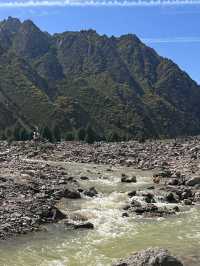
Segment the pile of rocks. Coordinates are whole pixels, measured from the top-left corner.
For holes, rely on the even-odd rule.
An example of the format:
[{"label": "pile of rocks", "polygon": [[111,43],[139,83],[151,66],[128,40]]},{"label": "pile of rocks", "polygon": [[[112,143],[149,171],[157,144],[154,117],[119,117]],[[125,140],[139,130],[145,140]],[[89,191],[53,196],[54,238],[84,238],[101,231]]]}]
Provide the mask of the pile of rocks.
[{"label": "pile of rocks", "polygon": [[112,265],[115,266],[183,266],[182,262],[178,259],[170,254],[167,250],[159,248],[149,248],[149,249],[138,252],[129,257],[129,258],[121,260],[117,263]]},{"label": "pile of rocks", "polygon": [[29,162],[12,160],[1,162],[0,175],[0,238],[3,239],[15,234],[21,234],[36,230],[40,230],[42,224],[56,222],[67,218],[65,214],[60,211],[56,206],[57,201],[62,198],[75,199],[81,198],[82,193],[95,193],[94,189],[90,191],[84,191],[74,177],[68,175],[65,169],[59,166],[55,166],[45,163]]}]

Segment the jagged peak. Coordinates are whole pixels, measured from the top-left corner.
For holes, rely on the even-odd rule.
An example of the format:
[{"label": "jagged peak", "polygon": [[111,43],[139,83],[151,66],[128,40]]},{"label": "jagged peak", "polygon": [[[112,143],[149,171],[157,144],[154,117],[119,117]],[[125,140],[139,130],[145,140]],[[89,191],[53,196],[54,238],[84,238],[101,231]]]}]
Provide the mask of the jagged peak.
[{"label": "jagged peak", "polygon": [[21,23],[19,19],[18,18],[14,18],[10,16],[5,20],[3,20],[3,22],[1,24],[1,28],[3,28],[5,30],[9,31],[11,33],[16,33],[19,29],[21,25]]},{"label": "jagged peak", "polygon": [[141,43],[141,41],[136,34],[129,33],[127,34],[122,35],[118,38],[121,40],[127,40],[136,42]]},{"label": "jagged peak", "polygon": [[22,24],[21,27],[26,30],[30,31],[31,30],[41,32],[41,30],[32,22],[34,21],[27,19],[29,20],[25,20]]},{"label": "jagged peak", "polygon": [[6,21],[8,23],[12,23],[21,24],[21,21],[17,18],[10,16],[6,19],[8,20],[3,20]]}]

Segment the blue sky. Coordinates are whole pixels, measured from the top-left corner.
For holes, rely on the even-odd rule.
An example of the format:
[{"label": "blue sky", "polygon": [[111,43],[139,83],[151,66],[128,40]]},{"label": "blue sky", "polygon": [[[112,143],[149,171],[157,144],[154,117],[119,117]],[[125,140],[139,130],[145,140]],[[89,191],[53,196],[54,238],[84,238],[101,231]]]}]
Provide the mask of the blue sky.
[{"label": "blue sky", "polygon": [[152,47],[161,55],[172,59],[195,80],[200,84],[200,0],[129,0],[125,1],[121,0],[50,0],[28,1],[30,0],[17,0],[13,1],[5,0],[0,0],[0,20],[7,18],[9,15],[23,19],[31,19],[43,30],[53,33],[68,30],[94,29],[101,34],[113,35],[117,36],[128,33],[133,33],[142,38],[145,43]]}]

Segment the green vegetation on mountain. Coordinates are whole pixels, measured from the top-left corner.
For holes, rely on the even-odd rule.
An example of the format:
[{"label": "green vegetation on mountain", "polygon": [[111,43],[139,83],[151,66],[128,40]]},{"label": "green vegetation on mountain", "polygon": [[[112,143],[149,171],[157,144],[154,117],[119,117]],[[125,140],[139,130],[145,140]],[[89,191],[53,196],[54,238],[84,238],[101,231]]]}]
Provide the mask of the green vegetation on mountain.
[{"label": "green vegetation on mountain", "polygon": [[6,131],[12,131],[19,138],[26,139],[35,126],[39,127],[49,135],[52,131],[57,141],[61,138],[70,139],[88,139],[92,143],[94,138],[113,141],[122,139],[156,137],[171,137],[181,135],[192,135],[200,133],[200,87],[184,72],[170,60],[161,57],[152,49],[143,44],[135,35],[127,34],[118,38],[114,37],[101,36],[92,30],[76,32],[68,32],[52,35],[42,31],[30,20],[21,22],[17,19],[10,17],[0,23],[0,132],[2,137],[6,137]]}]

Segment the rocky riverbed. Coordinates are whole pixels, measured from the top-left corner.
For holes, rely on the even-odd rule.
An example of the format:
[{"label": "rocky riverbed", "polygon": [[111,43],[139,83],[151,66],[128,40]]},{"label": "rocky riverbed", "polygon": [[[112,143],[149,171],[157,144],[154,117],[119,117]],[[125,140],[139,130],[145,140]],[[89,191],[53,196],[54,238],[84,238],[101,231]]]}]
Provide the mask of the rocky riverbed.
[{"label": "rocky riverbed", "polygon": [[[14,235],[23,234],[33,231],[44,230],[44,224],[61,223],[66,227],[72,229],[94,229],[95,225],[86,215],[72,215],[69,211],[60,209],[60,203],[64,199],[68,201],[96,197],[101,193],[96,186],[85,187],[83,183],[95,178],[97,185],[99,180],[107,180],[109,175],[115,176],[112,181],[117,180],[126,187],[135,187],[127,192],[128,200],[124,201],[119,214],[122,219],[132,219],[131,217],[154,219],[162,217],[175,216],[198,205],[200,201],[200,138],[194,138],[184,139],[157,141],[148,141],[144,143],[135,142],[109,143],[96,143],[92,145],[75,142],[64,142],[55,144],[45,143],[40,143],[36,150],[33,142],[18,142],[10,144],[4,142],[0,142],[0,199],[1,203],[0,210],[0,238],[5,239]],[[132,173],[132,169],[152,170],[149,185],[144,187],[137,187],[138,177]],[[104,165],[104,171],[99,170],[92,173],[90,168],[83,172],[81,165]]]},{"label": "rocky riverbed", "polygon": [[192,138],[178,139],[174,139],[159,141],[147,141],[143,143],[140,143],[136,141],[113,143],[96,143],[92,145],[79,142],[62,142],[57,144],[43,143],[39,145],[36,151],[32,142],[14,143],[10,146],[5,142],[0,142],[0,156],[1,160],[8,159],[10,160],[19,156],[23,156],[27,158],[43,159],[57,161],[65,161],[89,163],[94,163],[114,165],[119,164],[119,165],[130,166],[141,169],[148,169],[163,168],[176,172],[180,171],[181,174],[193,174],[199,172],[200,156],[200,137],[190,137]]},{"label": "rocky riverbed", "polygon": [[[81,190],[78,186],[76,177],[70,177],[64,172],[62,168],[50,166],[44,161],[59,162],[70,162],[93,163],[124,166],[137,168],[143,170],[154,169],[153,181],[158,185],[151,187],[148,192],[143,192],[144,201],[150,205],[144,207],[134,199],[127,209],[133,210],[137,213],[151,215],[152,211],[155,215],[163,215],[172,214],[180,209],[176,208],[170,211],[157,209],[153,204],[155,201],[155,197],[158,192],[166,192],[162,199],[164,202],[173,203],[180,203],[187,205],[198,204],[200,200],[200,138],[196,137],[192,138],[160,141],[148,141],[141,143],[134,141],[130,142],[112,143],[98,143],[91,145],[75,142],[64,142],[55,144],[45,143],[39,144],[36,150],[32,142],[19,142],[9,145],[5,142],[0,143],[0,154],[1,166],[2,185],[5,191],[6,187],[14,191],[27,190],[31,197],[36,197],[36,200],[47,200],[53,202],[67,193],[63,192],[69,186],[76,190],[78,195]],[[125,172],[122,177],[122,182],[135,182],[134,177],[128,177]],[[133,197],[138,196],[135,190]],[[6,166],[10,170],[6,173]],[[8,180],[4,175],[7,174]]]}]

